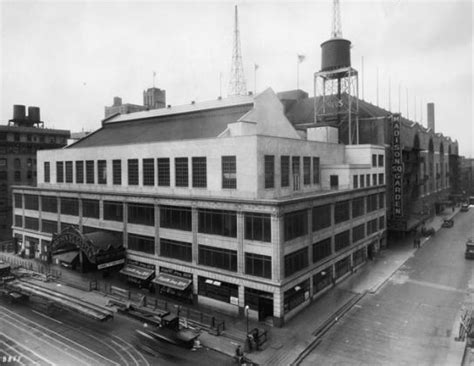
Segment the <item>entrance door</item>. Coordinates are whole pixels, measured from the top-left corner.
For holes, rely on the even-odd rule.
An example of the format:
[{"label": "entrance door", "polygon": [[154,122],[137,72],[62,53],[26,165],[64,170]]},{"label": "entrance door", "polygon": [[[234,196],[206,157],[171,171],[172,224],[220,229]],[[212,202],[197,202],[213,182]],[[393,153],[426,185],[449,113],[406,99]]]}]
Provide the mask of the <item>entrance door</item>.
[{"label": "entrance door", "polygon": [[271,299],[264,297],[259,297],[259,304],[258,309],[259,319],[257,320],[261,321],[265,320],[268,316],[273,316],[273,299]]}]

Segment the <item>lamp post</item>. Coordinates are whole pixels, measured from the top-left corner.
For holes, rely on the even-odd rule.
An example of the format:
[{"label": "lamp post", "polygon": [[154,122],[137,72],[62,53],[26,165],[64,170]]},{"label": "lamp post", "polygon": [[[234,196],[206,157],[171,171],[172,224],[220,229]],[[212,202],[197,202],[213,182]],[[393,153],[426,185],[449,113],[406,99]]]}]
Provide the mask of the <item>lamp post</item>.
[{"label": "lamp post", "polygon": [[246,322],[246,327],[247,337],[249,333],[249,306],[247,305],[245,306]]}]

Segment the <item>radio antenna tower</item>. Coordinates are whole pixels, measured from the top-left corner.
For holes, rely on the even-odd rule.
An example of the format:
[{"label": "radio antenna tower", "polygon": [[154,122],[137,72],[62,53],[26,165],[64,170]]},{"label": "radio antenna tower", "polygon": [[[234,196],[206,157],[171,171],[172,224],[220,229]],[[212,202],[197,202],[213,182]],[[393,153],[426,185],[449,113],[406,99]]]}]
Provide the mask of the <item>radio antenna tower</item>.
[{"label": "radio antenna tower", "polygon": [[229,96],[240,95],[246,95],[247,91],[243,68],[241,51],[240,42],[240,37],[238,23],[238,9],[236,4],[235,9],[235,14],[234,37],[233,50],[231,71],[231,75],[229,83],[229,89],[228,94]]},{"label": "radio antenna tower", "polygon": [[333,0],[333,14],[332,35],[331,33],[332,38],[342,38],[342,33],[341,18],[340,11],[339,0]]}]

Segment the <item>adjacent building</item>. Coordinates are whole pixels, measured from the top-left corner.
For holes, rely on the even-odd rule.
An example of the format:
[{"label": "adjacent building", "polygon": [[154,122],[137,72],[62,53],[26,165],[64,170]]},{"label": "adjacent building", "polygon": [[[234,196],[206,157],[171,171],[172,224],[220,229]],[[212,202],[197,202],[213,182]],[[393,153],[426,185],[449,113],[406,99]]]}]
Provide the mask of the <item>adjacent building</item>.
[{"label": "adjacent building", "polygon": [[301,132],[286,118],[284,106],[275,93],[269,89],[256,96],[242,96],[113,116],[104,120],[101,128],[64,149],[38,152],[38,183],[36,187],[19,186],[14,189],[13,231],[28,255],[42,259],[54,258],[73,250],[79,251],[82,270],[108,270],[120,264],[122,274],[141,285],[154,286],[161,295],[208,305],[233,314],[242,314],[247,305],[251,317],[280,326],[314,299],[358,268],[384,244],[386,228],[386,147],[374,144],[345,145],[338,143],[338,129],[313,127]]},{"label": "adjacent building", "polygon": [[45,128],[43,123],[40,119],[40,107],[28,107],[28,116],[26,113],[26,107],[23,105],[13,105],[13,118],[5,125],[0,125],[0,241],[5,240],[11,240],[12,236],[12,218],[11,185],[36,185],[37,175],[37,168],[36,151],[44,149],[55,149],[65,146],[69,135],[69,131],[56,129]]},{"label": "adjacent building", "polygon": [[166,104],[166,91],[155,87],[153,87],[143,91],[143,105],[140,105],[128,103],[122,103],[122,99],[119,97],[114,97],[113,106],[105,106],[105,118],[118,114],[126,114],[141,111],[157,109],[161,108],[165,108]]}]

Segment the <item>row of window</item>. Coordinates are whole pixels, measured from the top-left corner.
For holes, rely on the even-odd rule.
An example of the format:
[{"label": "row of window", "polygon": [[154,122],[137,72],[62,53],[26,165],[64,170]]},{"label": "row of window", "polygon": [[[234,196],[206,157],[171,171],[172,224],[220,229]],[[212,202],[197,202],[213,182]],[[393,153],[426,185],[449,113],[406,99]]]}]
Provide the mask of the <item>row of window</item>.
[{"label": "row of window", "polygon": [[[17,182],[21,182],[22,180],[22,172],[20,171],[14,171],[14,181]],[[36,171],[32,171],[30,170],[26,172],[26,179],[30,180],[36,177]],[[8,178],[8,172],[6,171],[0,171],[0,180],[7,180]]]},{"label": "row of window", "polygon": [[[0,169],[7,169],[8,167],[8,159],[4,158],[0,158]],[[33,159],[29,158],[27,159],[26,160],[26,167],[29,168],[33,168],[33,166],[36,166],[36,159]],[[15,158],[14,161],[14,169],[21,169],[21,159],[19,158]]]},{"label": "row of window", "polygon": [[383,167],[384,165],[384,155],[380,155],[372,154],[372,167]]},{"label": "row of window", "polygon": [[[371,175],[369,174],[363,175],[365,174],[360,174],[362,175],[353,175],[353,188],[364,188],[365,186],[370,187],[371,185]],[[384,173],[381,173],[377,174],[372,174],[372,186],[380,185],[384,185]]]},{"label": "row of window", "polygon": [[[300,167],[301,165],[301,156],[291,156],[291,175],[290,172],[290,156],[280,156],[280,168],[281,178],[280,183],[282,188],[290,186],[290,174],[293,182],[293,189],[297,191],[300,187],[301,171]],[[318,184],[320,183],[320,161],[319,157],[315,157],[303,156],[303,185]],[[271,155],[264,155],[264,188],[275,188],[275,156]]]},{"label": "row of window", "polygon": [[42,143],[46,142],[53,143],[66,143],[67,141],[66,137],[54,136],[49,136],[41,134],[37,135],[26,134],[26,136],[18,133],[13,133],[13,140],[8,138],[8,134],[5,132],[0,132],[0,141],[14,141],[18,142],[22,140],[29,142],[38,142]]}]

